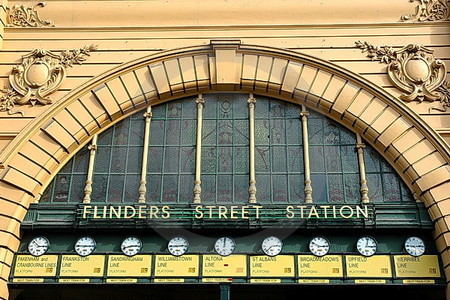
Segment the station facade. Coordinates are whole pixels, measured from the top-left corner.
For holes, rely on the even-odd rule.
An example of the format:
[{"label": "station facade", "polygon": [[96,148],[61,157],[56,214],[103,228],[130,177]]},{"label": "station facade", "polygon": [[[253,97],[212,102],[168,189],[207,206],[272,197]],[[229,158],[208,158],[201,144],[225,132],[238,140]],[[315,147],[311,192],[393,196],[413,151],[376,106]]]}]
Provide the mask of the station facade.
[{"label": "station facade", "polygon": [[441,0],[398,3],[361,1],[356,5],[350,1],[270,2],[187,1],[178,3],[159,1],[91,1],[52,1],[37,4],[3,0],[1,66],[4,87],[0,99],[0,297],[4,299],[66,299],[104,296],[113,299],[182,298],[189,299],[289,299],[295,296],[336,296],[375,299],[387,295],[417,299],[445,299],[448,282],[448,254],[450,163],[448,113],[450,97],[447,70],[449,55],[449,3]]}]

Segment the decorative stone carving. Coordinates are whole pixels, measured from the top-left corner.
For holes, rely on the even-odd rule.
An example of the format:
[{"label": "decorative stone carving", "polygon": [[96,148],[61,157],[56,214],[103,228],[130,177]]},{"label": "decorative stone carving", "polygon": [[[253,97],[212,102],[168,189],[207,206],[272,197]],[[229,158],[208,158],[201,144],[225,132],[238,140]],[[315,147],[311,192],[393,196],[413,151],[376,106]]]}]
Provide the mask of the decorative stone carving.
[{"label": "decorative stone carving", "polygon": [[14,67],[9,76],[9,83],[11,87],[0,90],[3,94],[0,98],[0,111],[6,111],[10,114],[17,113],[21,111],[13,111],[15,104],[22,105],[29,104],[34,105],[38,103],[42,105],[52,104],[52,99],[49,95],[58,89],[66,77],[68,67],[72,67],[75,64],[80,64],[88,58],[90,51],[96,50],[98,46],[90,45],[80,49],[64,50],[58,55],[46,50],[36,49],[22,57],[22,63]]},{"label": "decorative stone carving", "polygon": [[446,0],[408,0],[411,2],[419,1],[415,14],[406,14],[401,17],[401,21],[405,21],[409,20],[421,22],[432,21],[444,21],[450,19],[450,7],[449,5],[450,1]]},{"label": "decorative stone carving", "polygon": [[385,46],[381,47],[376,47],[366,42],[357,41],[355,45],[363,51],[361,52],[367,52],[367,56],[373,60],[379,60],[380,62],[388,64],[387,72],[390,79],[394,85],[405,93],[400,96],[401,99],[408,102],[413,101],[421,101],[425,100],[433,102],[434,100],[444,101],[448,92],[448,87],[444,83],[446,75],[446,67],[443,61],[433,57],[433,50],[417,44],[411,44],[406,46],[399,50],[395,51],[390,47]]},{"label": "decorative stone carving", "polygon": [[42,20],[39,16],[37,10],[38,7],[43,7],[47,4],[43,2],[40,2],[35,5],[29,7],[25,5],[15,5],[11,8],[7,7],[7,16],[6,18],[7,26],[12,27],[42,27],[49,26],[54,27],[53,22],[48,20]]}]

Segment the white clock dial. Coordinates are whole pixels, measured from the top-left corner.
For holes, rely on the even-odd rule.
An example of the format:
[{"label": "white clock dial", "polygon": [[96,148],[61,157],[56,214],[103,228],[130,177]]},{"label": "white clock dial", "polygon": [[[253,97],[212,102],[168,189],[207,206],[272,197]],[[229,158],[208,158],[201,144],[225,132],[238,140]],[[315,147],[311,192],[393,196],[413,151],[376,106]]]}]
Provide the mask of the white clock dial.
[{"label": "white clock dial", "polygon": [[38,237],[33,238],[28,245],[28,251],[34,256],[40,256],[46,253],[46,252],[49,248],[50,244],[48,239],[42,236],[38,236]]},{"label": "white clock dial", "polygon": [[140,252],[140,251],[142,247],[142,243],[140,239],[136,237],[129,237],[125,239],[124,239],[121,245],[121,249],[124,254],[128,256],[133,256]]},{"label": "white clock dial", "polygon": [[404,247],[405,245],[405,250],[411,255],[416,257],[419,256],[423,255],[425,251],[425,245],[422,239],[421,239],[417,237],[409,237],[405,242]]},{"label": "white clock dial", "polygon": [[219,254],[223,256],[227,256],[233,253],[235,249],[236,245],[235,241],[232,239],[228,237],[220,237],[216,242],[214,246],[215,251]]},{"label": "white clock dial", "polygon": [[330,246],[329,242],[326,238],[322,237],[315,237],[310,241],[309,246],[309,248],[311,252],[315,255],[320,257],[326,255],[328,252],[330,248]]},{"label": "white clock dial", "polygon": [[173,237],[168,243],[168,244],[167,248],[170,253],[175,256],[179,256],[183,255],[187,251],[189,247],[189,243],[188,240],[182,237]]},{"label": "white clock dial", "polygon": [[375,254],[378,246],[376,241],[373,237],[365,236],[358,239],[356,246],[359,253],[364,256],[371,256]]},{"label": "white clock dial", "polygon": [[281,252],[283,244],[281,240],[279,238],[272,236],[265,238],[262,244],[261,248],[266,255],[271,256],[275,256],[279,254]]},{"label": "white clock dial", "polygon": [[82,256],[86,256],[91,254],[95,249],[96,247],[96,243],[94,239],[90,237],[86,236],[78,239],[76,243],[74,248],[78,255]]}]

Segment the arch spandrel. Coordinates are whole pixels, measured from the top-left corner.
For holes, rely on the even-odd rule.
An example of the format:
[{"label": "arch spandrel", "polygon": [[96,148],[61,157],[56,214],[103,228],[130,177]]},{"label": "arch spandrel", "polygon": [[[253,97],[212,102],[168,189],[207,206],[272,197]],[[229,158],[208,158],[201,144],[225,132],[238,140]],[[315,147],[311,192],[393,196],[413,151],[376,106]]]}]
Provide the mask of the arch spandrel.
[{"label": "arch spandrel", "polygon": [[[44,189],[56,173],[70,157],[85,145],[91,137],[149,104],[154,105],[166,101],[202,93],[222,91],[250,92],[305,105],[322,113],[360,134],[390,162],[409,187],[417,193],[429,208],[432,219],[437,220],[450,213],[447,208],[446,193],[450,184],[449,149],[440,137],[405,106],[398,102],[389,94],[359,76],[323,60],[285,50],[266,47],[243,45],[235,41],[214,41],[208,45],[163,52],[122,65],[91,80],[51,106],[47,111],[32,122],[10,144],[1,157],[4,169],[0,175],[1,200],[19,204],[23,208],[17,219],[22,220],[28,206]],[[0,229],[11,232],[8,222],[3,222]],[[440,221],[438,229],[442,230],[447,223]],[[441,250],[447,249],[449,243],[445,243]],[[4,256],[0,260],[4,261],[8,258]]]}]

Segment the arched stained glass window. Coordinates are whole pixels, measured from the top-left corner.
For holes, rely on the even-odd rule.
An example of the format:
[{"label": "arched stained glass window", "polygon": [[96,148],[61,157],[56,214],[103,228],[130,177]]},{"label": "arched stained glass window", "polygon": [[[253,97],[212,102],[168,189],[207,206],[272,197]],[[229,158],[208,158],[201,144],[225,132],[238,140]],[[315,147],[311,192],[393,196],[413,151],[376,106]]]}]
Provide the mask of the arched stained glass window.
[{"label": "arched stained glass window", "polygon": [[[138,202],[140,187],[144,184],[146,188],[144,202],[159,204],[193,204],[196,177],[200,178],[198,193],[203,204],[243,204],[249,202],[249,181],[252,176],[256,179],[256,198],[258,204],[289,204],[304,203],[308,188],[305,182],[311,179],[313,203],[361,203],[361,163],[365,165],[369,200],[373,203],[403,202],[414,201],[410,192],[397,174],[375,150],[368,146],[364,148],[364,161],[360,161],[356,134],[320,114],[307,110],[302,106],[262,96],[255,96],[254,117],[252,117],[248,94],[207,94],[199,101],[196,96],[168,102],[151,107],[151,114],[146,116],[139,112],[117,123],[99,135],[96,147],[90,201],[94,203],[134,203]],[[41,198],[41,202],[82,202],[89,165],[90,147],[86,146],[73,157],[56,176]],[[143,155],[143,148],[148,146],[148,156]],[[252,146],[254,151],[254,162],[250,161]],[[148,145],[143,145],[146,134],[149,139]],[[144,175],[142,165],[146,162],[147,167]],[[253,137],[250,129],[251,125],[255,128]],[[255,168],[253,174],[250,167],[253,162]],[[197,162],[198,155],[201,150],[201,160]],[[150,127],[145,127],[146,117]],[[201,127],[201,138],[197,137]]]}]

